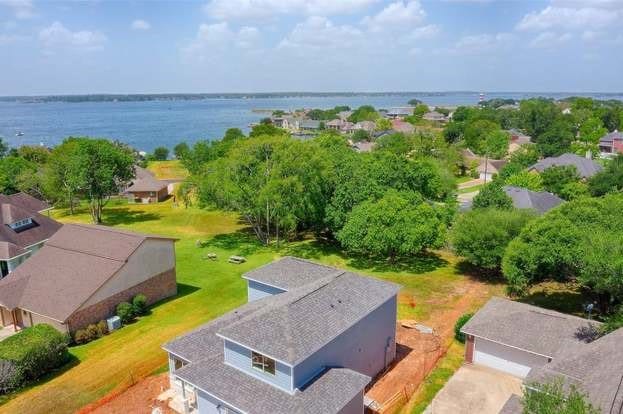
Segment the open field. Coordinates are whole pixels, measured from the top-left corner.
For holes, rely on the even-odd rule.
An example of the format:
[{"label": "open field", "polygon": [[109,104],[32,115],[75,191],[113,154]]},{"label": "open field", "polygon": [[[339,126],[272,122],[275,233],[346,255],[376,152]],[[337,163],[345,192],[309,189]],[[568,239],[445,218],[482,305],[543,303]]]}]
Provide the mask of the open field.
[{"label": "open field", "polygon": [[155,177],[159,179],[184,179],[189,175],[187,170],[184,168],[179,160],[170,160],[166,161],[153,161],[149,162],[147,168],[154,173]]}]

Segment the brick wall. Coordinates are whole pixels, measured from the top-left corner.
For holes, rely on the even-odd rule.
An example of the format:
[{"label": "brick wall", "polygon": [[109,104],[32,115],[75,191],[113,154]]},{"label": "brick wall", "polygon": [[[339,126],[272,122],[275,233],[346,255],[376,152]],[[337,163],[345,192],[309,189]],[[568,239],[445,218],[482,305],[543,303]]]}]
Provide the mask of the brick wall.
[{"label": "brick wall", "polygon": [[474,362],[473,361],[474,347],[474,337],[470,335],[466,335],[465,359],[465,362],[470,363]]},{"label": "brick wall", "polygon": [[89,325],[114,315],[118,304],[125,301],[130,302],[132,297],[140,293],[144,294],[147,298],[148,304],[152,304],[167,297],[174,296],[177,292],[175,267],[170,270],[157,275],[139,284],[120,292],[86,308],[78,311],[71,315],[67,322],[69,329],[72,333]]}]

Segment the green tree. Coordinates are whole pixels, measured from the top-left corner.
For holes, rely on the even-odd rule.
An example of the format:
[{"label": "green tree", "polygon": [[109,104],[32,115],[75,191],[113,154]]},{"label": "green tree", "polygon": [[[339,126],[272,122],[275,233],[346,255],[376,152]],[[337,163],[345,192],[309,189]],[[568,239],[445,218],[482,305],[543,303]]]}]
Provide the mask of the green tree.
[{"label": "green tree", "polygon": [[17,151],[17,155],[23,158],[28,161],[32,162],[36,164],[45,164],[47,161],[50,154],[50,150],[48,148],[40,146],[30,146],[26,145],[18,148]]},{"label": "green tree", "polygon": [[505,184],[511,186],[523,188],[533,191],[542,191],[543,187],[543,183],[540,174],[535,173],[524,170],[511,176],[505,179]]},{"label": "green tree", "polygon": [[460,216],[453,226],[450,235],[451,245],[458,255],[463,256],[470,263],[481,268],[495,271],[499,271],[506,247],[514,238],[518,236],[522,228],[535,217],[534,213],[526,210],[503,210],[487,208],[488,209],[476,209]]},{"label": "green tree", "polygon": [[428,106],[424,104],[419,104],[414,108],[413,112],[413,116],[417,119],[422,119],[423,115],[429,112],[430,112],[430,110]]},{"label": "green tree", "polygon": [[154,149],[153,155],[153,159],[157,161],[164,161],[168,159],[169,151],[169,149],[161,146]]},{"label": "green tree", "polygon": [[35,174],[37,169],[35,164],[18,156],[9,156],[0,159],[0,193],[8,194],[12,194],[20,191],[19,177],[25,174]]},{"label": "green tree", "polygon": [[443,131],[443,135],[445,139],[448,143],[455,143],[462,139],[463,135],[464,125],[461,123],[454,121],[452,121],[447,123]]},{"label": "green tree", "polygon": [[222,139],[223,142],[236,141],[245,138],[245,136],[241,129],[237,128],[228,128],[225,133]]},{"label": "green tree", "polygon": [[354,132],[352,136],[352,140],[355,142],[359,142],[368,141],[370,140],[370,133],[365,130],[361,129],[359,129]]},{"label": "green tree", "polygon": [[260,124],[253,126],[251,132],[249,133],[249,137],[258,137],[263,135],[270,136],[279,135],[283,135],[287,133],[283,130],[275,126],[271,123],[260,123]]},{"label": "green tree", "polygon": [[522,168],[527,168],[537,162],[539,158],[539,153],[535,145],[531,144],[525,144],[520,146],[517,150],[510,155],[510,163],[515,164]]},{"label": "green tree", "polygon": [[408,101],[408,105],[416,107],[414,106],[416,106],[422,103],[422,101],[418,99],[412,98],[414,99],[412,99]]},{"label": "green tree", "polygon": [[129,150],[104,139],[76,138],[77,146],[70,172],[72,181],[78,183],[79,190],[89,203],[91,217],[94,223],[101,223],[103,207],[107,204],[111,196],[118,194],[120,189],[128,183],[134,176],[134,158]]},{"label": "green tree", "polygon": [[500,159],[506,156],[508,149],[510,138],[507,132],[498,129],[487,132],[484,137],[484,141],[482,144],[482,150],[483,154],[490,158],[496,159]]},{"label": "green tree", "polygon": [[536,144],[539,151],[544,157],[558,156],[569,151],[571,147],[571,143],[574,139],[574,135],[570,125],[566,122],[562,120],[556,121],[541,134],[536,139]]},{"label": "green tree", "polygon": [[579,140],[573,143],[572,146],[574,152],[579,155],[585,155],[588,150],[593,154],[597,154],[599,150],[598,145],[600,138],[604,136],[608,131],[604,126],[600,118],[594,117],[590,117],[579,127]]},{"label": "green tree", "polygon": [[592,406],[586,395],[581,392],[574,384],[570,385],[568,389],[563,386],[562,380],[556,380],[549,383],[531,383],[526,389],[522,398],[523,414],[599,414],[601,411]]},{"label": "green tree", "polygon": [[376,125],[375,131],[383,131],[390,130],[392,129],[392,125],[390,120],[385,118],[380,118],[375,121]]},{"label": "green tree", "polygon": [[496,182],[492,182],[485,185],[473,199],[473,209],[479,209],[494,208],[498,209],[509,210],[513,208],[513,204],[512,200],[503,190],[500,184]]},{"label": "green tree", "polygon": [[373,106],[367,105],[363,105],[358,108],[352,113],[348,119],[351,122],[355,123],[365,121],[373,121],[377,120],[380,116]]},{"label": "green tree", "polygon": [[607,311],[611,298],[623,298],[623,233],[603,232],[592,232],[585,235],[582,245],[582,260],[578,279],[582,285],[589,288],[598,295],[601,309]]},{"label": "green tree", "polygon": [[2,137],[0,137],[0,158],[1,158],[5,157],[8,151],[8,146],[4,141]]},{"label": "green tree", "polygon": [[553,100],[541,98],[532,98],[534,99],[522,100],[520,103],[520,107],[519,111],[521,118],[523,127],[531,137],[538,137],[550,128],[556,119],[560,117],[561,113],[560,109],[555,104]]},{"label": "green tree", "polygon": [[376,144],[375,151],[389,151],[395,154],[400,155],[406,155],[410,151],[411,147],[411,142],[404,134],[400,133],[393,133],[395,134],[386,135],[377,139]]},{"label": "green tree", "polygon": [[445,225],[434,208],[416,193],[389,190],[383,197],[375,201],[366,201],[356,206],[349,215],[343,228],[338,232],[337,237],[343,247],[354,253],[373,256],[388,257],[393,261],[397,256],[406,256],[416,254],[429,247],[437,247],[441,245],[445,231]]},{"label": "green tree", "polygon": [[620,154],[610,161],[602,171],[592,177],[589,181],[589,187],[590,193],[594,196],[601,196],[613,192],[619,192],[623,191],[623,154]]},{"label": "green tree", "polygon": [[[563,193],[563,189],[568,184],[578,182],[580,178],[578,173],[576,167],[572,165],[566,166],[554,166],[546,169],[540,174],[542,181],[543,188],[547,191],[561,196]],[[568,186],[566,190],[570,190]]]},{"label": "green tree", "polygon": [[470,123],[466,126],[464,134],[464,139],[466,146],[476,153],[483,155],[485,150],[484,145],[485,138],[491,133],[500,130],[500,126],[496,123],[492,121],[482,119]]},{"label": "green tree", "polygon": [[174,146],[173,151],[175,158],[180,160],[188,156],[189,152],[190,152],[190,148],[186,142],[180,142]]},{"label": "green tree", "polygon": [[78,149],[79,141],[71,138],[65,140],[62,144],[57,146],[53,149],[46,166],[46,188],[47,198],[57,203],[59,202],[68,206],[70,210],[70,214],[74,214],[75,202],[80,186],[80,180],[77,163],[78,159]]}]

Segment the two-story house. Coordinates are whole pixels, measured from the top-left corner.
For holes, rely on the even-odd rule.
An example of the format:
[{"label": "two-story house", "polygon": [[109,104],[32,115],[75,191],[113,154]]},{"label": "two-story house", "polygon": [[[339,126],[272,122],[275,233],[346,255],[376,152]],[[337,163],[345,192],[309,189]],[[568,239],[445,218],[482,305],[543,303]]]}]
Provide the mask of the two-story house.
[{"label": "two-story house", "polygon": [[395,357],[396,319],[398,285],[292,257],[287,257],[245,274],[248,285],[248,303],[163,346],[168,353],[171,385],[181,403],[180,412],[269,414],[316,413],[364,413],[363,392],[370,379],[384,371]]},{"label": "two-story house", "polygon": [[36,251],[40,249],[43,245],[62,225],[54,220],[42,214],[52,208],[48,204],[25,193],[19,193],[11,195],[0,194],[0,278],[4,277],[14,270]]}]

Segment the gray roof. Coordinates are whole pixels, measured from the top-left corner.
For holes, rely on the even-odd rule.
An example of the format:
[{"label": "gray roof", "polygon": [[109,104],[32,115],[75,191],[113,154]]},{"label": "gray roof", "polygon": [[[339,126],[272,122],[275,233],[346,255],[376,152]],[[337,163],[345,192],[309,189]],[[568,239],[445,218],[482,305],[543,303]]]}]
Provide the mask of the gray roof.
[{"label": "gray roof", "polygon": [[535,192],[523,188],[511,186],[504,186],[503,189],[506,194],[512,199],[514,207],[520,209],[531,209],[536,211],[537,213],[542,214],[563,203],[565,201],[553,194],[548,192]]},{"label": "gray roof", "polygon": [[293,365],[305,359],[364,317],[370,312],[397,294],[399,286],[391,283],[361,276],[352,273],[334,270],[334,273],[295,289],[275,296],[273,300],[257,311],[219,330],[218,335],[255,349],[274,359]]},{"label": "gray roof", "polygon": [[616,140],[623,140],[623,133],[622,133],[617,130],[614,131],[609,133],[603,136],[600,140],[600,144],[611,143]]},{"label": "gray roof", "polygon": [[302,128],[316,129],[320,128],[321,121],[317,120],[301,120],[299,123],[299,127]]},{"label": "gray roof", "polygon": [[523,406],[521,401],[521,397],[515,394],[513,394],[506,402],[498,414],[523,414]]},{"label": "gray roof", "polygon": [[413,107],[398,107],[394,108],[391,108],[387,113],[387,115],[392,116],[408,116],[413,114]]},{"label": "gray roof", "polygon": [[556,157],[551,157],[543,159],[528,168],[531,170],[533,169],[542,172],[548,168],[555,166],[564,166],[571,165],[575,166],[580,177],[585,178],[591,177],[602,170],[602,166],[590,159],[570,153],[566,153]]},{"label": "gray roof", "polygon": [[591,324],[598,325],[598,323],[581,318],[502,298],[494,297],[487,302],[462,328],[462,332],[541,355],[552,358],[561,347],[579,343],[576,333],[582,328]]},{"label": "gray roof", "polygon": [[256,281],[285,290],[289,290],[300,287],[324,277],[337,272],[337,269],[327,266],[311,262],[304,259],[287,256],[279,260],[260,267],[244,274],[243,278]]},{"label": "gray roof", "polygon": [[7,260],[24,254],[28,252],[27,250],[23,249],[16,245],[12,243],[4,241],[0,241],[0,260]]},{"label": "gray roof", "polygon": [[243,412],[257,414],[332,413],[339,413],[343,407],[362,391],[369,381],[369,377],[349,369],[341,368],[332,368],[321,373],[302,390],[296,390],[293,395],[286,392],[246,374],[237,369],[223,363],[223,355],[218,355],[184,367],[175,372],[177,376]]},{"label": "gray roof", "polygon": [[542,367],[531,370],[525,382],[547,382],[561,377],[566,385],[574,385],[587,394],[592,404],[604,413],[613,414],[623,412],[623,327],[591,343],[580,343],[564,349],[559,355],[555,356],[552,362]]}]

